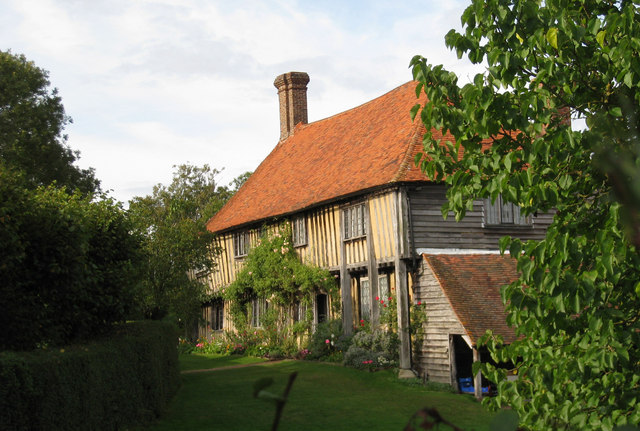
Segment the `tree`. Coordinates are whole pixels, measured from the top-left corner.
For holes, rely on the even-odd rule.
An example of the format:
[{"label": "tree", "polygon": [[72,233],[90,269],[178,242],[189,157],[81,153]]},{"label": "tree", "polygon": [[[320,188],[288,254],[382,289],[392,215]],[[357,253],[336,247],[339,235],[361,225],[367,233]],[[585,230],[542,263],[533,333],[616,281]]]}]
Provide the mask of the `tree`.
[{"label": "tree", "polygon": [[99,181],[95,178],[93,169],[81,169],[74,165],[79,156],[78,152],[70,149],[66,144],[67,136],[63,134],[64,127],[72,120],[66,115],[57,89],[49,89],[50,84],[47,72],[37,67],[23,56],[0,51],[0,164],[3,168],[22,173],[32,187],[55,183],[59,186],[67,187],[71,190],[78,188],[85,193],[99,191]]},{"label": "tree", "polygon": [[[638,134],[640,97],[640,13],[637,1],[583,0],[576,2],[561,0],[473,1],[462,15],[463,32],[450,31],[445,38],[447,46],[475,63],[487,62],[486,73],[476,75],[471,83],[459,87],[455,75],[419,56],[411,61],[418,90],[427,94],[429,102],[412,110],[413,115],[419,115],[427,130],[438,129],[450,132],[453,139],[434,140],[430,131],[425,136],[425,151],[417,160],[428,177],[445,181],[449,185],[443,215],[453,212],[460,220],[476,198],[498,198],[519,205],[525,215],[555,210],[554,220],[544,240],[523,242],[512,238],[501,239],[501,249],[516,259],[521,279],[502,289],[510,323],[521,338],[509,346],[502,346],[493,335],[484,337],[494,360],[514,362],[520,379],[506,382],[502,371],[485,364],[482,372],[499,385],[499,395],[487,402],[495,407],[508,405],[519,413],[522,426],[528,429],[611,429],[616,425],[640,423],[640,320],[640,257],[638,253],[638,181],[640,171]],[[573,132],[566,115],[585,117],[588,129]]]},{"label": "tree", "polygon": [[216,180],[219,171],[206,165],[199,167],[186,164],[175,167],[173,181],[168,187],[161,184],[155,185],[152,196],[136,197],[130,203],[130,212],[144,238],[144,245],[147,261],[141,294],[142,312],[149,317],[162,317],[168,314],[174,315],[185,329],[191,328],[200,315],[200,307],[207,297],[207,277],[214,267],[213,259],[216,252],[213,243],[214,235],[207,230],[205,225],[209,218],[214,215],[231,196],[234,192],[225,186],[218,186]]}]

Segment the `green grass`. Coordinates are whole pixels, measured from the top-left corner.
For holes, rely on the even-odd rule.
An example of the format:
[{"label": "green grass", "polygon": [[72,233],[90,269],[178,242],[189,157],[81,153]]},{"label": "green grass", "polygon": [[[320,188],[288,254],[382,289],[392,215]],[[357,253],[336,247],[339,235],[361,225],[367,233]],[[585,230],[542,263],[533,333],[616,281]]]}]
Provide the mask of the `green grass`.
[{"label": "green grass", "polygon": [[[470,396],[441,392],[431,392],[414,382],[400,382],[393,371],[370,373],[335,365],[301,361],[287,361],[278,363],[265,363],[258,366],[182,375],[183,385],[164,416],[146,430],[269,430],[274,416],[275,409],[273,404],[252,397],[252,383],[263,377],[273,377],[276,383],[266,390],[281,394],[291,372],[298,371],[298,376],[292,388],[278,431],[304,430],[402,430],[414,413],[425,406],[436,407],[442,416],[466,430],[485,430],[492,415]],[[196,363],[193,358],[181,357],[181,361],[189,363],[185,367]],[[223,358],[211,358],[211,363],[222,363]]]},{"label": "green grass", "polygon": [[266,362],[267,359],[236,355],[225,355],[203,354],[194,353],[186,355],[180,355],[180,371],[207,369],[230,366],[262,362]]}]

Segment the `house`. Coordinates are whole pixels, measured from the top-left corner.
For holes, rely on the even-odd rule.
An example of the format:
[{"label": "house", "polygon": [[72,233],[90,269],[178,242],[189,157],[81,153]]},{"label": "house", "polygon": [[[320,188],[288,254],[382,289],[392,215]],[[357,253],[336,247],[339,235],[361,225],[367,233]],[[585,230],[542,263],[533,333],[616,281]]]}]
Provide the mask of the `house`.
[{"label": "house", "polygon": [[[221,253],[218,257],[217,269],[210,277],[211,288],[216,292],[233,282],[251,245],[257,241],[263,228],[288,220],[294,228],[294,247],[303,261],[329,269],[339,284],[343,326],[347,332],[363,317],[376,323],[380,313],[377,297],[394,292],[397,300],[400,343],[400,376],[414,376],[412,369],[430,380],[454,384],[463,367],[459,359],[477,353],[475,342],[485,329],[492,329],[509,339],[513,336],[506,324],[498,289],[517,276],[513,262],[498,253],[498,239],[506,234],[528,240],[542,238],[551,220],[551,215],[522,217],[517,207],[503,202],[477,201],[462,221],[456,222],[452,216],[443,221],[441,210],[445,198],[445,184],[429,180],[415,165],[414,160],[422,148],[423,125],[410,119],[410,108],[416,104],[415,82],[408,82],[360,106],[313,123],[307,123],[307,85],[310,79],[306,73],[291,72],[277,77],[274,83],[279,96],[281,136],[277,145],[230,201],[208,222],[207,228],[216,234]],[[408,331],[410,303],[426,303],[428,316],[422,348],[412,352]],[[217,329],[230,328],[223,303],[216,303],[205,308],[205,316]],[[319,292],[314,301],[314,318],[317,323],[325,319],[330,309],[327,296]]]}]

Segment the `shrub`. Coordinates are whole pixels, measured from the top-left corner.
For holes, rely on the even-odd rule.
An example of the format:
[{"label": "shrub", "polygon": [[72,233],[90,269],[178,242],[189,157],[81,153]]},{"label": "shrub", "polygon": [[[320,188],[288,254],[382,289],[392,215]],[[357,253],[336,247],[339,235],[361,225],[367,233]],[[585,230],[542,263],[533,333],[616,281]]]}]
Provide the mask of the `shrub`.
[{"label": "shrub", "polygon": [[0,429],[23,430],[69,430],[80,429],[107,430],[124,429],[131,425],[146,422],[159,416],[179,387],[180,382],[176,344],[177,338],[175,328],[164,322],[137,322],[116,327],[118,333],[103,341],[51,350],[40,350],[29,352],[0,352]]},{"label": "shrub", "polygon": [[309,353],[305,355],[307,359],[335,361],[341,361],[344,353],[349,347],[351,340],[351,336],[344,335],[342,331],[342,323],[340,319],[336,319],[318,324],[316,330],[311,336],[308,347]]},{"label": "shrub", "polygon": [[360,331],[354,335],[350,346],[344,356],[344,365],[361,369],[368,368],[385,368],[397,365],[399,340],[396,333],[389,331],[375,330],[371,332],[367,331]]},{"label": "shrub", "polygon": [[132,304],[137,277],[136,264],[141,257],[138,239],[130,234],[131,226],[122,207],[110,200],[95,201],[78,193],[72,194],[53,187],[30,190],[23,187],[20,182],[0,168],[0,280],[0,325],[3,329],[0,338],[0,349],[26,350],[46,345],[59,345],[84,339],[109,331],[113,323],[123,321],[130,311],[128,307]]}]

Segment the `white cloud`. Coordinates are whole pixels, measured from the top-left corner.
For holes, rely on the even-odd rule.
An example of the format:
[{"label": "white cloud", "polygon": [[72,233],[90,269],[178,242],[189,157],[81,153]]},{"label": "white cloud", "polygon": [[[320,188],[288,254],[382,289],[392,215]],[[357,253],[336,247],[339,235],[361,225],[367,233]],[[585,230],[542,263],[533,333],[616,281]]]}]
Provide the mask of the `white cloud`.
[{"label": "white cloud", "polygon": [[471,77],[478,67],[460,66],[454,55],[444,48],[444,33],[457,25],[466,0],[426,4],[421,7],[389,0],[340,2],[336,0],[313,2],[277,0],[239,0],[235,2],[203,0],[13,0],[0,4],[0,49],[22,53],[50,72],[52,85],[59,88],[67,111],[76,121],[68,127],[71,147],[81,150],[81,167],[94,166],[106,189],[113,189],[117,199],[128,200],[135,194],[149,194],[154,184],[171,180],[172,165],[187,162],[225,169],[220,179],[227,182],[246,170],[253,170],[275,145],[279,134],[276,89],[271,85],[276,75],[293,70],[306,71],[311,75],[308,98],[310,120],[314,121],[357,106],[411,79],[408,62],[417,53]]}]

